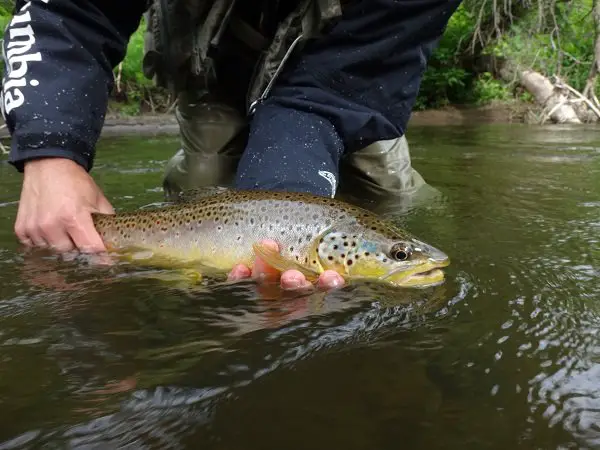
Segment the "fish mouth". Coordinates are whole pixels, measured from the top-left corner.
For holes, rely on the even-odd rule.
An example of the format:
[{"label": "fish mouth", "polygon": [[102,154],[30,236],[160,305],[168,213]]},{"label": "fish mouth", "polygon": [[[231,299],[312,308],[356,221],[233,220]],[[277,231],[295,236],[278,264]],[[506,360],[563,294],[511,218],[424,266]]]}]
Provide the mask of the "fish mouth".
[{"label": "fish mouth", "polygon": [[446,278],[442,268],[447,267],[450,263],[449,259],[441,261],[430,261],[420,266],[407,270],[398,269],[388,274],[381,278],[382,280],[390,283],[396,286],[403,287],[427,287],[442,284]]},{"label": "fish mouth", "polygon": [[406,277],[400,282],[396,283],[397,285],[405,287],[423,287],[435,285],[440,284],[444,281],[445,277],[444,272],[438,268],[427,270],[427,271],[416,273],[411,274]]}]

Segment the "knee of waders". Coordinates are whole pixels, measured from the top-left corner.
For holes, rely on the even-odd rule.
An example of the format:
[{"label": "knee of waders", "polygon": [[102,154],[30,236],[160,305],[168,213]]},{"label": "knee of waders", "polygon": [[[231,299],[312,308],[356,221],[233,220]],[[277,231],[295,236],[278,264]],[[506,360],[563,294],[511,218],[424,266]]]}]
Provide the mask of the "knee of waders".
[{"label": "knee of waders", "polygon": [[223,103],[209,102],[204,101],[195,103],[185,102],[177,106],[176,115],[180,127],[181,147],[166,165],[163,186],[167,199],[171,199],[182,191],[195,188],[219,185],[223,186],[231,184],[234,178],[239,160],[246,144],[247,136],[247,121],[236,109]]},{"label": "knee of waders", "polygon": [[408,143],[405,136],[393,139],[377,141],[368,146],[347,155],[342,159],[340,190],[354,195],[359,192],[372,196],[396,196],[409,195],[417,191],[426,183],[422,176],[412,167]]}]

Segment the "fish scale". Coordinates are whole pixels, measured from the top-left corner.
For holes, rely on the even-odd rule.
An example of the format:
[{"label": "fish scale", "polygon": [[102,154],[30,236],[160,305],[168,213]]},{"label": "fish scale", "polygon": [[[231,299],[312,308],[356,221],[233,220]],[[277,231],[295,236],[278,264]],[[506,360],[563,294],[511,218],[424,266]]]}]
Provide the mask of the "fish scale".
[{"label": "fish scale", "polygon": [[[228,270],[237,264],[251,265],[256,255],[254,244],[266,239],[272,239],[278,242],[281,251],[279,264],[317,274],[328,268],[349,276],[363,267],[374,274],[374,261],[379,263],[379,277],[393,269],[385,256],[395,243],[415,240],[410,234],[384,221],[369,211],[338,200],[301,193],[226,190],[214,195],[198,195],[169,206],[152,210],[146,209],[109,215],[93,214],[94,225],[108,248],[112,250],[135,249],[150,250],[153,255],[167,257],[180,263],[195,263],[222,270]],[[421,243],[430,252],[447,257],[438,250]]]}]

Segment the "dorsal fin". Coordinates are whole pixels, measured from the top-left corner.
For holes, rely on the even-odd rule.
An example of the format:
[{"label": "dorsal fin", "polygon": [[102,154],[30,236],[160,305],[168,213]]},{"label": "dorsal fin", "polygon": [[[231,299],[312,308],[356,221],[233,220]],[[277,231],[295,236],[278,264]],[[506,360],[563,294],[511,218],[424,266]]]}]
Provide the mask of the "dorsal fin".
[{"label": "dorsal fin", "polygon": [[213,196],[225,193],[231,189],[221,186],[207,186],[205,187],[194,188],[182,191],[178,194],[174,202],[175,203],[185,203],[194,201],[204,197]]}]

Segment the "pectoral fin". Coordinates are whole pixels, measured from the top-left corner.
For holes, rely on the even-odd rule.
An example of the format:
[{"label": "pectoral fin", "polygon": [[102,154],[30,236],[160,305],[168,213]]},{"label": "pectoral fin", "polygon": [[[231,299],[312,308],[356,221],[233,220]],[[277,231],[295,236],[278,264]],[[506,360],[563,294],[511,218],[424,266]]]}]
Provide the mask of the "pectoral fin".
[{"label": "pectoral fin", "polygon": [[319,278],[319,273],[313,270],[288,259],[286,259],[277,251],[260,244],[254,244],[253,248],[256,256],[261,258],[265,263],[282,272],[289,270],[296,270],[304,274],[308,281],[315,282]]}]

